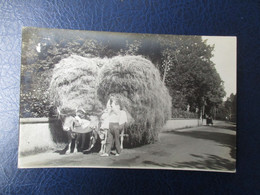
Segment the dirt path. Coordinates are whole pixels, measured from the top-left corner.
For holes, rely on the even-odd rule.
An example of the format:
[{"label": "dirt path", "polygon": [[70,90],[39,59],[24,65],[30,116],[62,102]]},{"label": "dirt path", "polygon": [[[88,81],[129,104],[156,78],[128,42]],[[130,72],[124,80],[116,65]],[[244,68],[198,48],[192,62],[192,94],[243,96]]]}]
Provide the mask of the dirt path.
[{"label": "dirt path", "polygon": [[235,153],[236,149],[236,136],[235,125],[229,123],[219,122],[212,127],[210,126],[202,126],[193,128],[163,132],[159,134],[160,141],[156,143],[132,149],[124,149],[121,155],[117,157],[113,155],[106,157],[100,157],[97,153],[87,154],[84,155],[80,153],[65,155],[60,155],[52,151],[35,155],[20,158],[19,163],[20,167],[26,167],[30,168],[37,167],[102,167],[125,168],[159,168],[168,169],[207,170],[230,171],[234,171],[236,159]]}]

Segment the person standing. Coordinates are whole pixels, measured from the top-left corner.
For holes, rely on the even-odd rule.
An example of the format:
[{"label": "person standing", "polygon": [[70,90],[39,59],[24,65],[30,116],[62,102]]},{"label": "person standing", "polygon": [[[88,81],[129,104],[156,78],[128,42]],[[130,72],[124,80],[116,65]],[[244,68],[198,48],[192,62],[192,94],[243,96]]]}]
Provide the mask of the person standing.
[{"label": "person standing", "polygon": [[109,100],[111,105],[111,110],[109,114],[109,130],[107,136],[106,148],[106,152],[100,156],[109,156],[112,148],[115,143],[116,155],[117,157],[121,153],[120,140],[120,130],[125,127],[124,126],[127,122],[127,115],[125,111],[121,109],[121,104],[119,100],[120,99],[112,98]]}]

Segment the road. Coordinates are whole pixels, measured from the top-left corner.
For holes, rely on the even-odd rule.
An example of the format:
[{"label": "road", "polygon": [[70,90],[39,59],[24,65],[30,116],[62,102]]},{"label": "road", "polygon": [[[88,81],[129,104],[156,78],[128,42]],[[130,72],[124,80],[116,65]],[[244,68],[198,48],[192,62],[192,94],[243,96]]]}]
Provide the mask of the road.
[{"label": "road", "polygon": [[235,172],[236,157],[236,125],[230,123],[217,121],[213,126],[202,126],[191,128],[161,132],[159,135],[159,142],[132,149],[124,149],[118,157],[112,155],[108,157],[100,157],[97,153],[85,154],[79,153],[64,155],[60,155],[52,151],[35,155],[22,157],[19,158],[19,163],[20,167],[36,168],[37,167],[96,167],[129,168],[145,168],[168,169],[202,170],[217,171],[224,171]]}]

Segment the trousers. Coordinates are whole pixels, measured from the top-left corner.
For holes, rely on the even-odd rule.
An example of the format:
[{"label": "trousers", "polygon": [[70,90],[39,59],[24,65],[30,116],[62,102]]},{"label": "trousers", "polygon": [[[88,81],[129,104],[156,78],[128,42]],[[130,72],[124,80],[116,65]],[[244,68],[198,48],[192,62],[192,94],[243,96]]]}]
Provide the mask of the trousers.
[{"label": "trousers", "polygon": [[109,128],[107,137],[106,148],[106,153],[109,154],[110,154],[111,150],[115,143],[115,148],[117,153],[120,154],[121,152],[119,136],[120,132],[119,133],[120,129],[119,123],[109,123]]}]

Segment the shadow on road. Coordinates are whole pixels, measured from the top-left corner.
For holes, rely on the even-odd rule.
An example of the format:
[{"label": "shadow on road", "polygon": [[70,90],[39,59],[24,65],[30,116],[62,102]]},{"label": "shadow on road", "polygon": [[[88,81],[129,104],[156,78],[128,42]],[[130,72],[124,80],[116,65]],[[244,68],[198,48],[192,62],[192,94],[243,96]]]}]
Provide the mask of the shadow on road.
[{"label": "shadow on road", "polygon": [[131,158],[126,159],[122,159],[118,160],[119,159],[113,159],[112,167],[113,166],[124,166],[131,167],[131,165],[134,165],[136,161],[141,157],[137,155],[138,156],[135,156]]},{"label": "shadow on road", "polygon": [[225,129],[233,131],[236,131],[236,124],[235,123],[231,123],[230,121],[229,125],[224,125],[220,124],[222,125],[218,124],[211,126],[210,127],[218,129]]},{"label": "shadow on road", "polygon": [[235,162],[227,159],[225,159],[215,155],[207,154],[207,156],[201,156],[196,158],[200,158],[199,159],[195,161],[174,163],[176,164],[173,165],[178,168],[194,168],[202,169],[221,170],[225,170],[234,171],[235,169]]},{"label": "shadow on road", "polygon": [[[151,161],[143,161],[144,164],[151,166],[167,167],[187,169],[196,169],[215,170],[223,170],[234,171],[235,169],[235,162],[225,159],[215,155],[211,155],[207,154],[207,156],[204,156],[194,155],[195,156],[200,159],[195,161],[183,162],[179,162],[171,164],[163,163],[158,163]],[[193,154],[191,154],[192,156],[193,156]]]},{"label": "shadow on road", "polygon": [[142,162],[143,164],[151,166],[155,166],[156,167],[157,166],[162,167],[166,167],[179,168],[173,165],[174,164],[161,163],[157,163],[153,161],[150,161],[146,160]]},{"label": "shadow on road", "polygon": [[[224,147],[229,147],[230,149],[230,154],[231,158],[236,159],[236,135],[220,132],[201,131],[187,131],[183,132],[179,131],[173,131],[171,132],[166,132],[169,133],[184,136],[189,136],[195,138],[207,140],[210,140],[218,143]],[[229,128],[230,130],[230,127]]]}]

